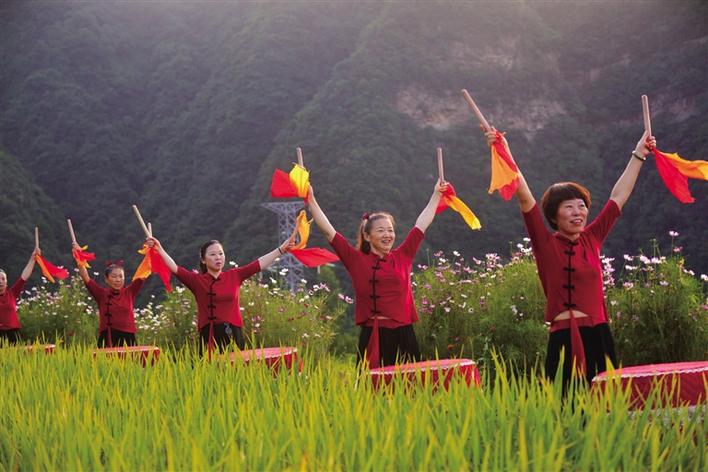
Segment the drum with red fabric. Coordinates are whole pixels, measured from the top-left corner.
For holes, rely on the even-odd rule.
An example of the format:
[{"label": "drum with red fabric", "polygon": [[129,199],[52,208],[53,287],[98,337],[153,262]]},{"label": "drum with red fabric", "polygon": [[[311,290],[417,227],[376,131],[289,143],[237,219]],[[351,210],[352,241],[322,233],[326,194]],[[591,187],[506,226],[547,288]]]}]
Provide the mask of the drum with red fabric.
[{"label": "drum with red fabric", "polygon": [[117,357],[121,359],[127,359],[125,358],[139,360],[143,366],[147,366],[148,362],[152,365],[158,360],[160,353],[160,349],[156,346],[125,346],[123,347],[101,348],[94,350],[94,359],[99,353],[108,357]]},{"label": "drum with red fabric", "polygon": [[375,368],[370,370],[370,376],[375,389],[390,384],[396,376],[403,379],[410,384],[430,384],[436,389],[441,382],[446,391],[454,376],[460,376],[468,386],[474,385],[479,387],[480,381],[480,376],[475,362],[468,359],[441,359]]},{"label": "drum with red fabric", "polygon": [[241,361],[247,364],[252,361],[265,363],[265,365],[277,372],[283,364],[289,370],[296,368],[299,373],[302,369],[302,362],[298,360],[297,353],[297,348],[293,347],[273,347],[269,348],[261,348],[257,349],[232,352],[226,355],[232,364]]},{"label": "drum with red fabric", "polygon": [[594,378],[592,384],[593,388],[598,388],[604,391],[607,387],[608,382],[618,382],[622,389],[630,389],[631,408],[636,409],[642,409],[649,398],[653,388],[660,388],[660,403],[666,407],[693,406],[707,403],[708,373],[708,361],[675,363],[655,364],[627,367],[623,367],[610,372],[603,372]]}]

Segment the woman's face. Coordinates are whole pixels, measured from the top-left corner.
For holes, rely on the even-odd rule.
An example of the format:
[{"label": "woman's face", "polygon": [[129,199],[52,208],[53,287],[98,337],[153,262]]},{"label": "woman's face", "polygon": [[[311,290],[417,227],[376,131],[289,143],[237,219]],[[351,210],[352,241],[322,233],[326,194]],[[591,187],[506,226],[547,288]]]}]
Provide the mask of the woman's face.
[{"label": "woman's face", "polygon": [[371,250],[374,254],[381,255],[387,254],[392,250],[395,239],[395,233],[393,224],[389,218],[385,217],[373,220],[369,233],[364,232],[364,238],[371,245]]},{"label": "woman's face", "polygon": [[4,272],[0,272],[0,294],[4,294],[7,287],[7,278],[5,273]]},{"label": "woman's face", "polygon": [[105,277],[105,281],[108,286],[109,287],[114,290],[119,290],[124,287],[125,279],[124,270],[121,268],[115,268]]},{"label": "woman's face", "polygon": [[563,200],[559,205],[556,216],[556,223],[559,233],[571,239],[577,239],[587,223],[588,209],[585,203],[582,199],[578,199]]},{"label": "woman's face", "polygon": [[215,243],[209,246],[208,246],[202,259],[202,263],[206,266],[208,271],[213,272],[217,272],[222,270],[224,266],[225,260],[225,256],[222,245]]}]

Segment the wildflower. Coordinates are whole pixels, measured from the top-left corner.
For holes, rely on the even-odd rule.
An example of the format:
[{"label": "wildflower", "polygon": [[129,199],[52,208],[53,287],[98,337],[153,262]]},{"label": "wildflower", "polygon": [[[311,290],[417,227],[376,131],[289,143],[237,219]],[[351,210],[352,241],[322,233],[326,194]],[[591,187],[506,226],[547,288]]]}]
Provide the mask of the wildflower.
[{"label": "wildflower", "polygon": [[637,267],[636,266],[626,265],[625,264],[624,268],[629,271],[633,271],[637,269]]},{"label": "wildflower", "polygon": [[667,286],[670,284],[667,281],[663,280],[661,280],[660,283],[661,286]]},{"label": "wildflower", "polygon": [[675,237],[679,236],[679,233],[675,231],[671,230],[670,229],[669,234],[672,238]]},{"label": "wildflower", "polygon": [[683,249],[682,246],[676,246],[671,250],[675,253],[680,253],[682,250]]},{"label": "wildflower", "polygon": [[700,274],[702,275],[700,277],[702,281],[708,281],[708,275],[704,274]]},{"label": "wildflower", "polygon": [[634,258],[635,257],[625,254],[623,256],[624,260],[628,261],[632,261]]},{"label": "wildflower", "polygon": [[455,257],[459,257],[460,255],[461,254],[457,251],[455,250],[454,249],[452,253]]},{"label": "wildflower", "polygon": [[624,288],[627,289],[632,289],[634,286],[635,285],[631,282],[624,282],[623,285]]}]

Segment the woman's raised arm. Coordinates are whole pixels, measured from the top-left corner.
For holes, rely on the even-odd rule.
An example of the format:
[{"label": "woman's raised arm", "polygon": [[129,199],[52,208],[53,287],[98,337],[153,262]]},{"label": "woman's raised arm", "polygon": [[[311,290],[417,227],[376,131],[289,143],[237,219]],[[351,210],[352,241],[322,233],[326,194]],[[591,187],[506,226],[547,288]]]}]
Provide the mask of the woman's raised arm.
[{"label": "woman's raised arm", "polygon": [[157,239],[151,236],[145,239],[148,247],[152,247],[156,248],[158,252],[169,269],[173,274],[176,274],[178,270],[178,267],[176,263],[168,253],[166,252]]},{"label": "woman's raised arm", "polygon": [[438,180],[428,203],[417,218],[415,225],[418,228],[424,233],[435,218],[436,210],[437,208],[443,193],[447,190],[448,186],[447,182],[442,182]]},{"label": "woman's raised arm", "polygon": [[640,170],[649,153],[656,145],[656,139],[645,131],[641,138],[636,145],[629,162],[613,188],[610,197],[618,206],[621,210],[630,196],[634,187]]},{"label": "woman's raised arm", "polygon": [[37,255],[41,255],[41,250],[39,247],[35,247],[26,265],[21,274],[21,278],[25,281],[27,281],[31,275],[35,266],[35,258]]},{"label": "woman's raised arm", "polygon": [[289,238],[277,247],[272,251],[258,258],[261,270],[264,270],[271,266],[276,259],[284,254],[291,249],[292,246],[294,245],[297,234],[297,224]]},{"label": "woman's raised arm", "polygon": [[317,202],[313,190],[311,185],[308,190],[308,206],[315,222],[330,243],[333,240],[336,234],[336,230],[331,224]]}]

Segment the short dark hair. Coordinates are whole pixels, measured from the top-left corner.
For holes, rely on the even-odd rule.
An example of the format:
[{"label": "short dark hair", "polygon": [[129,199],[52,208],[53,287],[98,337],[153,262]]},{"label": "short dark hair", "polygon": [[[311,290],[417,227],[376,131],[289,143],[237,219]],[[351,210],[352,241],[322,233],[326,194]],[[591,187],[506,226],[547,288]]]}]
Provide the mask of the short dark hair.
[{"label": "short dark hair", "polygon": [[365,254],[369,254],[371,249],[369,242],[364,237],[364,233],[370,234],[371,228],[374,221],[385,218],[389,219],[395,229],[395,220],[392,215],[386,212],[379,211],[374,213],[365,215],[360,224],[357,239],[357,248]]},{"label": "short dark hair", "polygon": [[205,242],[200,248],[200,254],[199,265],[201,273],[207,273],[207,267],[202,261],[205,257],[206,252],[208,248],[212,245],[217,244],[224,246],[217,240],[213,239]]},{"label": "short dark hair", "polygon": [[541,199],[541,204],[545,218],[549,224],[554,230],[558,229],[556,222],[556,218],[559,206],[563,201],[577,199],[582,199],[589,210],[591,203],[591,198],[590,193],[586,187],[574,182],[560,182],[552,185],[546,189]]},{"label": "short dark hair", "polygon": [[107,279],[113,271],[117,269],[118,269],[122,270],[125,274],[125,270],[123,266],[123,265],[118,264],[114,263],[110,263],[105,269],[104,271],[104,275]]}]

